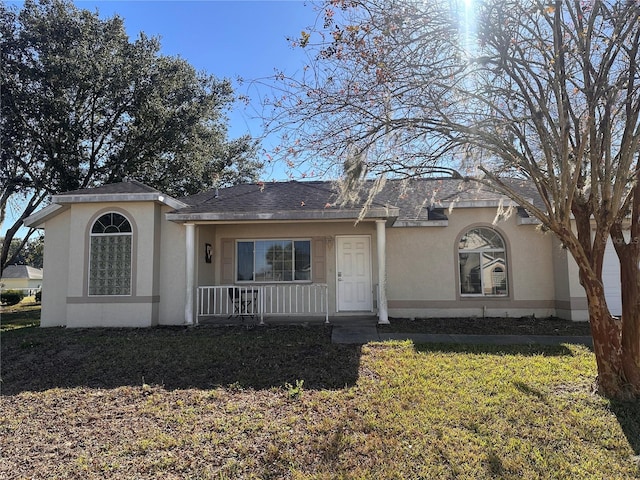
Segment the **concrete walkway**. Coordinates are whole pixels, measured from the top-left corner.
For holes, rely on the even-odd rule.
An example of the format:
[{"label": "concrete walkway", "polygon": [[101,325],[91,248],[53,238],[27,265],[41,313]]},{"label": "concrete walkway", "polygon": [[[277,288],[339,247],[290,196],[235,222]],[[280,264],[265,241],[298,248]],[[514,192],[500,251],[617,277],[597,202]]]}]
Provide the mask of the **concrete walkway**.
[{"label": "concrete walkway", "polygon": [[442,334],[400,333],[379,333],[374,322],[358,319],[358,321],[337,323],[333,323],[332,334],[332,342],[339,344],[364,344],[370,342],[393,340],[410,340],[416,343],[446,343],[469,344],[498,345],[557,345],[565,343],[592,346],[592,338],[588,336],[562,336],[540,335],[476,335]]}]

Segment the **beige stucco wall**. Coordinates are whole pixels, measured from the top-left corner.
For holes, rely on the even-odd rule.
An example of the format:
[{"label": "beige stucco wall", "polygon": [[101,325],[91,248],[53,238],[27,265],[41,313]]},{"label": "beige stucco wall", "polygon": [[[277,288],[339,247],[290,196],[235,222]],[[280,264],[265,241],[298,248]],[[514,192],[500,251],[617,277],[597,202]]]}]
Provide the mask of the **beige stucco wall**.
[{"label": "beige stucco wall", "polygon": [[186,273],[186,238],[184,225],[164,220],[164,214],[172,210],[168,207],[162,207],[160,227],[161,231],[159,262],[159,292],[160,300],[158,306],[158,324],[163,325],[180,325],[185,323]]},{"label": "beige stucco wall", "polygon": [[[214,267],[216,258],[219,257],[219,247],[216,248],[216,225],[203,225],[198,228],[197,233],[196,251],[197,257],[196,273],[198,285],[215,285],[217,280],[216,275],[216,271]],[[207,263],[205,253],[207,244],[211,245],[211,263]]]},{"label": "beige stucco wall", "polygon": [[70,271],[79,274],[70,276],[69,283],[69,296],[74,297],[87,296],[87,270],[84,266],[88,263],[89,247],[89,229],[92,224],[100,215],[112,211],[123,213],[130,221],[134,230],[134,240],[133,249],[137,251],[137,257],[133,263],[132,267],[134,279],[132,296],[150,296],[156,294],[152,275],[155,243],[154,236],[155,205],[151,202],[131,202],[129,203],[102,203],[74,204],[71,209],[71,217],[70,230],[74,233],[70,238],[70,250],[75,253],[70,259]]},{"label": "beige stucco wall", "polygon": [[120,327],[128,327],[139,328],[153,326],[152,318],[155,310],[152,303],[148,302],[140,303],[117,303],[111,300],[104,303],[97,302],[90,302],[78,304],[70,303],[67,308],[68,314],[66,326],[70,328],[105,327],[115,328]]},{"label": "beige stucco wall", "polygon": [[[161,218],[159,206],[151,202],[121,202],[115,203],[99,203],[73,204],[69,209],[47,221],[45,225],[45,268],[43,284],[42,326],[65,325],[71,327],[91,327],[150,326],[158,323],[158,306],[160,289],[158,267],[161,239],[157,235]],[[133,231],[132,258],[132,291],[130,296],[117,297],[113,296],[93,297],[88,294],[89,230],[94,221],[101,215],[111,211],[116,211],[125,215],[132,224]]]},{"label": "beige stucco wall", "polygon": [[553,252],[554,276],[556,280],[555,297],[556,295],[556,315],[561,318],[576,321],[587,321],[589,317],[585,291],[579,282],[579,273],[577,265],[575,261],[567,249],[563,248],[560,242],[555,237],[553,240]]},{"label": "beige stucco wall", "polygon": [[[564,305],[570,305],[581,295],[575,266],[549,234],[541,234],[534,225],[518,225],[515,215],[493,226],[496,208],[457,208],[449,213],[448,226],[387,228],[387,294],[390,317],[520,316],[529,315],[543,316],[554,315]],[[186,230],[184,225],[165,220],[165,214],[172,209],[149,201],[95,204],[77,204],[47,221],[45,243],[45,276],[43,282],[42,326],[125,326],[180,325],[185,323],[186,275]],[[329,296],[329,314],[336,315],[336,237],[363,234],[370,238],[372,295],[375,309],[378,266],[375,222],[367,221],[354,225],[353,221],[318,223],[291,223],[202,224],[196,225],[196,286],[222,284],[222,243],[227,240],[302,239],[323,239],[326,250],[324,267]],[[112,210],[124,213],[134,226],[134,287],[131,297],[91,297],[87,296],[88,228],[98,215]],[[472,226],[486,226],[496,228],[505,238],[510,294],[506,297],[464,297],[459,294],[457,243],[461,235]],[[212,263],[205,262],[205,246],[208,242],[212,247]]]},{"label": "beige stucco wall", "polygon": [[69,245],[70,241],[70,223],[71,213],[69,209],[48,220],[45,224],[45,236],[43,258],[46,268],[43,272],[42,288],[41,315],[40,325],[44,327],[65,326],[67,317],[67,294],[69,270],[68,266],[70,251]]},{"label": "beige stucco wall", "polygon": [[[386,229],[387,243],[387,294],[390,316],[401,317],[438,316],[445,317],[468,316],[548,316],[556,314],[553,248],[553,235],[541,233],[535,225],[518,225],[515,215],[493,226],[497,209],[493,208],[455,209],[450,212],[448,226],[436,227],[392,227]],[[327,240],[326,276],[328,285],[330,315],[336,315],[336,262],[335,239],[341,235],[368,235],[371,239],[371,264],[373,297],[375,306],[378,267],[376,249],[375,222],[363,222],[354,226],[353,222],[333,222],[329,223],[308,223],[199,226],[198,255],[203,255],[205,243],[213,238],[214,256],[212,264],[198,263],[198,281],[213,285],[221,284],[220,272],[222,267],[219,253],[222,239],[310,238],[324,236]],[[509,283],[508,297],[466,297],[459,294],[457,254],[457,240],[471,226],[486,226],[494,228],[502,234],[506,242]]]},{"label": "beige stucco wall", "polygon": [[[493,226],[496,208],[454,208],[449,214],[448,226],[392,228],[387,230],[387,293],[390,316],[412,317],[501,316],[523,316],[528,315],[547,316],[555,314],[553,264],[551,256],[552,236],[540,233],[533,225],[518,225],[515,215]],[[483,226],[492,227],[502,234],[507,246],[509,292],[507,297],[466,297],[459,294],[457,243],[461,235],[472,226]]]}]

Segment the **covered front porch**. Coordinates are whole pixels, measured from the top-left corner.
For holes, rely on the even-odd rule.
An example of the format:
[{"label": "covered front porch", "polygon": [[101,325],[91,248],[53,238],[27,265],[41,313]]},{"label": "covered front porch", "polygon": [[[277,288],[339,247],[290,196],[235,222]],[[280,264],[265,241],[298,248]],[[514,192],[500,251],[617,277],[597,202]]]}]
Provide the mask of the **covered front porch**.
[{"label": "covered front porch", "polygon": [[362,205],[342,206],[336,202],[336,192],[321,181],[276,183],[241,185],[189,198],[190,206],[167,214],[166,218],[184,227],[186,279],[185,324],[195,324],[206,318],[253,317],[263,323],[267,317],[299,316],[323,318],[326,323],[331,316],[377,315],[380,323],[388,323],[386,292],[386,228],[397,219],[398,207],[372,203],[363,214]]},{"label": "covered front porch", "polygon": [[[252,223],[241,225],[217,224],[209,222],[185,222],[186,269],[185,324],[197,324],[209,321],[254,320],[261,324],[268,319],[314,318],[329,323],[331,317],[377,316],[379,323],[388,323],[386,292],[386,220],[376,219],[354,227],[352,222],[292,224],[281,225]],[[292,245],[295,251],[300,245],[306,249],[304,254],[292,253],[292,271],[287,282],[267,278],[258,280],[257,275],[274,277],[273,272],[266,274],[259,268],[254,268],[253,281],[246,281],[242,270],[243,262],[238,257],[245,245],[255,243],[255,256],[258,256],[258,244],[283,243]],[[362,278],[350,277],[348,264],[351,260],[359,265],[353,269],[363,268]],[[349,304],[346,292],[350,287],[358,299]],[[347,247],[358,243],[364,246],[362,251],[349,251]]]}]

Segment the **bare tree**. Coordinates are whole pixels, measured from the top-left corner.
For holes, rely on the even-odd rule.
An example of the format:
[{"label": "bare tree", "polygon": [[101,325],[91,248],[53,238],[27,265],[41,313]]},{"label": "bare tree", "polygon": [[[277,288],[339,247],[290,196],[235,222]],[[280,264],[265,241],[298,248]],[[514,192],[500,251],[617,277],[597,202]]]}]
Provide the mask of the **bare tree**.
[{"label": "bare tree", "polygon": [[[278,75],[273,79],[274,95],[266,102],[264,115],[272,132],[280,132],[285,144],[277,151],[299,169],[341,172],[347,159],[350,177],[376,176],[413,177],[445,172],[461,178],[472,177],[517,201],[554,233],[576,260],[587,298],[601,393],[613,397],[640,397],[640,298],[639,294],[640,204],[638,151],[640,99],[638,66],[640,39],[640,6],[637,2],[558,0],[554,2],[505,0],[479,2],[391,0],[333,0],[318,6],[318,23],[292,42],[308,51],[309,65],[297,76]],[[607,306],[601,281],[604,251],[608,237],[612,238],[621,263],[623,313],[621,320],[612,317]],[[545,208],[539,208],[513,188],[513,178],[533,183]],[[629,229],[630,240],[622,234]]]}]

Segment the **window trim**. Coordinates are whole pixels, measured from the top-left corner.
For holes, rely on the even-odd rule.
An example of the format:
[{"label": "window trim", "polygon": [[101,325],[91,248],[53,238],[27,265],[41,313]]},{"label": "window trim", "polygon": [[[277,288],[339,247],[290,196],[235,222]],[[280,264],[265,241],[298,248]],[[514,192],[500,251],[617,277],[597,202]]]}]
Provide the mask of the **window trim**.
[{"label": "window trim", "polygon": [[[136,296],[136,280],[137,274],[136,270],[137,248],[136,240],[137,236],[137,227],[130,214],[123,209],[111,207],[103,209],[95,213],[87,224],[85,239],[86,239],[83,291],[83,297],[91,299],[128,298]],[[130,245],[131,249],[130,254],[130,286],[129,293],[125,294],[90,294],[90,282],[92,238],[97,236],[101,237],[112,236],[119,236],[125,235],[130,237]],[[102,217],[111,213],[115,213],[124,217],[128,222],[132,232],[104,233],[100,234],[92,233],[93,228],[96,222]]]},{"label": "window trim", "polygon": [[[454,245],[455,254],[456,282],[457,297],[462,300],[467,299],[477,300],[482,299],[498,300],[509,299],[512,297],[511,271],[509,247],[505,233],[491,225],[483,224],[475,224],[466,226],[459,234]],[[462,276],[460,270],[460,254],[469,253],[479,254],[482,259],[482,254],[492,252],[504,254],[504,273],[507,277],[505,282],[506,292],[502,294],[466,293],[462,293]],[[501,240],[503,245],[503,249],[494,248],[478,249],[459,249],[461,239],[467,234],[474,229],[485,229],[493,231]],[[481,275],[481,290],[484,290],[483,285],[484,282]]]},{"label": "window trim", "polygon": [[[235,257],[234,262],[234,284],[275,284],[277,285],[284,284],[288,285],[293,284],[313,284],[313,255],[312,251],[313,247],[312,239],[309,237],[279,237],[277,238],[243,238],[235,239],[234,250]],[[309,280],[265,280],[255,281],[255,263],[256,259],[255,252],[255,242],[276,242],[280,241],[288,241],[295,245],[295,242],[308,242],[309,246],[309,254],[310,258],[309,265]],[[242,242],[251,242],[254,244],[253,273],[253,280],[238,280],[238,261],[239,263],[238,245]],[[292,252],[293,258],[292,266],[295,267],[295,246]],[[292,274],[295,274],[295,270],[292,268]]]}]

